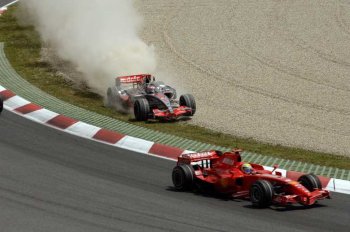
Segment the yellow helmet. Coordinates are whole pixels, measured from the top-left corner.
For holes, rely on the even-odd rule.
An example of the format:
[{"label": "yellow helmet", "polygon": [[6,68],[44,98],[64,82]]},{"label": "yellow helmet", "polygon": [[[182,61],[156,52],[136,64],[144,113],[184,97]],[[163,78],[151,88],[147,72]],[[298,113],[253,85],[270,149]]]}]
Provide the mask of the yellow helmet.
[{"label": "yellow helmet", "polygon": [[253,170],[251,165],[248,163],[246,163],[241,166],[241,170],[245,173],[250,174],[248,173],[252,173],[252,169]]}]

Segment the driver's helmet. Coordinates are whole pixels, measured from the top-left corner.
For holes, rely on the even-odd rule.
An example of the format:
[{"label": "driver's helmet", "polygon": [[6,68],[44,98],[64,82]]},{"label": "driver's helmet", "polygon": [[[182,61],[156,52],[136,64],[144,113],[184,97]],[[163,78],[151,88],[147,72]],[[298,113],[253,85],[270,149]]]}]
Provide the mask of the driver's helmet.
[{"label": "driver's helmet", "polygon": [[249,163],[246,163],[242,165],[241,168],[241,169],[244,173],[249,174],[253,172],[253,168],[252,167]]},{"label": "driver's helmet", "polygon": [[154,84],[148,84],[150,85],[146,86],[146,89],[145,89],[147,93],[151,94],[149,93],[155,93],[155,88],[156,88]]},{"label": "driver's helmet", "polygon": [[148,84],[151,82],[151,77],[148,77],[148,75],[145,79],[145,83]]}]

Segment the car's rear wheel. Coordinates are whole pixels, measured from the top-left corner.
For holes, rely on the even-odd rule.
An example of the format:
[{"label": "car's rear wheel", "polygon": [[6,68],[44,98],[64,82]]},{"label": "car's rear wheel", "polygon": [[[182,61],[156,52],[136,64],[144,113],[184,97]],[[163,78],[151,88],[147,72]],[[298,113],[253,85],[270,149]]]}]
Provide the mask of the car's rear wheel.
[{"label": "car's rear wheel", "polygon": [[107,93],[107,102],[106,106],[109,107],[115,107],[114,101],[113,97],[112,88],[108,88]]},{"label": "car's rear wheel", "polygon": [[194,98],[193,95],[189,94],[185,94],[180,96],[179,101],[180,106],[184,106],[188,107],[192,109],[192,111],[185,116],[193,116],[195,114],[196,110],[196,103]]},{"label": "car's rear wheel", "polygon": [[172,179],[175,189],[181,191],[188,190],[192,188],[194,183],[194,179],[195,173],[194,175],[194,170],[191,165],[188,165],[185,164],[181,165],[175,166],[172,172]]},{"label": "car's rear wheel", "polygon": [[150,111],[150,107],[148,102],[147,99],[143,98],[137,98],[134,104],[134,111],[135,119],[138,121],[147,121],[149,117]]},{"label": "car's rear wheel", "polygon": [[107,93],[107,100],[106,106],[110,108],[113,108],[118,111],[122,113],[127,113],[129,112],[129,108],[126,103],[125,101],[124,103],[120,96],[119,92],[117,88],[108,88]]},{"label": "car's rear wheel", "polygon": [[316,175],[312,174],[306,174],[299,177],[298,182],[304,186],[307,189],[311,192],[315,190],[316,189],[322,189],[322,185],[320,180]]},{"label": "car's rear wheel", "polygon": [[251,186],[250,191],[250,199],[251,201],[253,206],[256,207],[262,208],[270,206],[272,203],[274,192],[272,184],[269,181],[265,180],[258,180]]}]

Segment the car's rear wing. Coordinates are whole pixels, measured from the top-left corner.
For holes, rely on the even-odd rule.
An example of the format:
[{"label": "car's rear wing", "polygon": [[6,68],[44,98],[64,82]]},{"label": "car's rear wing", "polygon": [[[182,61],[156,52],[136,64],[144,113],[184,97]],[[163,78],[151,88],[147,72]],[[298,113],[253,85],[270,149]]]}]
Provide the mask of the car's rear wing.
[{"label": "car's rear wing", "polygon": [[197,164],[203,167],[210,167],[212,163],[217,161],[218,160],[222,160],[222,162],[230,161],[230,162],[234,163],[241,162],[241,157],[240,152],[242,152],[242,150],[237,148],[235,148],[231,150],[233,151],[227,152],[223,152],[216,150],[212,150],[204,152],[194,153],[183,154],[178,157],[178,165],[183,164],[188,164],[193,165]]},{"label": "car's rear wing", "polygon": [[150,81],[151,79],[151,75],[149,74],[140,74],[136,75],[124,76],[116,77],[116,85],[119,86],[122,84],[130,84],[130,83],[134,84],[143,83],[148,77]]},{"label": "car's rear wing", "polygon": [[208,152],[191,153],[187,154],[183,154],[178,157],[178,163],[181,164],[189,164],[200,161],[205,160],[210,160],[217,159],[219,158],[219,154],[218,156],[217,151],[206,151]]}]

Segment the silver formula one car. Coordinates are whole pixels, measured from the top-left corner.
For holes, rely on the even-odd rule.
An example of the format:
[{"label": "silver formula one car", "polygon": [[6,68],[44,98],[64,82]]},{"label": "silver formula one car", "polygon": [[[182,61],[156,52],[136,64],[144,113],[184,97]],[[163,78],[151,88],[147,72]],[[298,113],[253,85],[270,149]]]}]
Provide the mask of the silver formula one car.
[{"label": "silver formula one car", "polygon": [[194,115],[196,111],[196,103],[194,97],[190,94],[185,94],[180,96],[179,100],[176,100],[177,95],[175,89],[165,84],[161,81],[157,81],[149,74],[141,74],[137,75],[117,77],[115,86],[108,88],[107,93],[107,106],[110,107],[115,108],[119,111],[124,112],[129,112],[133,110],[136,120],[141,121],[147,121],[148,119],[169,120],[174,120],[183,117],[190,117]]}]

